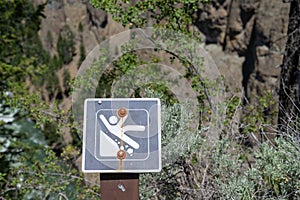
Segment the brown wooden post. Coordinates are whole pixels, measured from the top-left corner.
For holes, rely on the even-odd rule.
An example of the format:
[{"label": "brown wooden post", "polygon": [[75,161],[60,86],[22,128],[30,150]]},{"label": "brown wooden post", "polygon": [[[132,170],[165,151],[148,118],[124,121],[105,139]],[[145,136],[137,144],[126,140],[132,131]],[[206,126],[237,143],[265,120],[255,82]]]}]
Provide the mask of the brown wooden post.
[{"label": "brown wooden post", "polygon": [[139,174],[137,173],[101,173],[100,176],[101,198],[101,200],[138,200],[139,198]]}]

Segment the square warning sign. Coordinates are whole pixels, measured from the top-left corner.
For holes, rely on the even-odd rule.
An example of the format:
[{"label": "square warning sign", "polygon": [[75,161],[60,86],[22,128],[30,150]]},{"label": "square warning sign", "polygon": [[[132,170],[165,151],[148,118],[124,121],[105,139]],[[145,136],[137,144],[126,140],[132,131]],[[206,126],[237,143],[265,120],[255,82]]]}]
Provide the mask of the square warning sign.
[{"label": "square warning sign", "polygon": [[160,100],[156,98],[134,98],[112,99],[105,99],[86,99],[85,104],[84,116],[83,145],[83,161],[82,166],[84,172],[146,172],[157,172],[161,170],[161,125]]}]

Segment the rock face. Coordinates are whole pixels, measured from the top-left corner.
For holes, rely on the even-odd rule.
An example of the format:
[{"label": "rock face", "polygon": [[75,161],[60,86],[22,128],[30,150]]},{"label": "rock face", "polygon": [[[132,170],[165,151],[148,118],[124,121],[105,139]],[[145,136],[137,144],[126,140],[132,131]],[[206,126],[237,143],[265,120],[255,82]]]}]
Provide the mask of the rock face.
[{"label": "rock face", "polygon": [[[277,81],[285,45],[288,20],[289,4],[285,4],[280,0],[265,1],[257,0],[217,0],[207,4],[202,4],[199,8],[195,25],[201,33],[205,36],[204,40],[208,50],[211,54],[222,72],[231,76],[227,78],[231,87],[243,88],[247,97],[251,100],[251,97],[255,94],[261,95],[265,89],[275,90],[278,84]],[[76,36],[77,45],[76,46],[77,52],[74,58],[74,62],[70,63],[69,68],[74,68],[72,75],[75,76],[75,66],[78,61],[80,37],[81,37],[87,54],[100,42],[107,37],[120,32],[125,29],[121,25],[112,20],[110,16],[101,10],[93,8],[88,2],[88,0],[50,0],[47,4],[45,12],[46,17],[42,22],[40,36],[45,48],[55,55],[56,43],[60,32],[65,25],[68,25]],[[51,34],[52,40],[52,44],[48,44],[47,34]],[[46,0],[33,0],[37,5],[46,2]],[[82,32],[78,33],[79,26],[82,26]]]},{"label": "rock face", "polygon": [[[206,36],[205,40],[206,44],[222,47],[222,51],[218,53],[214,53],[211,47],[208,48],[212,55],[216,54],[223,59],[215,57],[215,61],[219,67],[226,65],[228,69],[234,72],[233,75],[237,81],[233,86],[230,82],[231,87],[239,87],[238,82],[244,89],[246,97],[251,101],[255,95],[262,95],[265,90],[275,91],[278,87],[278,77],[285,47],[287,27],[288,26],[289,4],[284,3],[280,0],[265,1],[255,0],[219,0],[203,6],[198,12],[198,19],[196,25],[202,33]],[[232,62],[225,64],[226,58]]]},{"label": "rock face", "polygon": [[[112,20],[112,18],[106,13],[101,10],[98,10],[92,7],[88,2],[88,0],[49,0],[45,8],[45,12],[46,18],[42,20],[41,28],[39,34],[45,49],[49,51],[51,55],[57,54],[56,47],[59,35],[65,26],[69,27],[75,36],[76,42],[75,49],[76,47],[76,54],[73,59],[73,61],[69,65],[64,67],[69,69],[72,76],[76,75],[77,68],[77,64],[79,59],[80,49],[80,43],[83,42],[86,53],[90,52],[93,48],[107,37],[115,34],[120,32],[125,29],[119,24]],[[41,4],[46,2],[46,0],[32,0],[36,4]],[[51,38],[51,44],[49,44],[49,35]]]}]

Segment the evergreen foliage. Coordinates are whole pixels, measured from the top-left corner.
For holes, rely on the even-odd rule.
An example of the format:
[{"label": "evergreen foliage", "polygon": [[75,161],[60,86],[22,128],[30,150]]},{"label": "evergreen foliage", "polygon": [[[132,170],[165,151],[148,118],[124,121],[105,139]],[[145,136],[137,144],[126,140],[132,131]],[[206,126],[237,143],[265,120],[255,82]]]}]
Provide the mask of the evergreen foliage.
[{"label": "evergreen foliage", "polygon": [[69,64],[73,59],[74,54],[75,56],[75,37],[72,31],[68,25],[65,25],[61,31],[58,38],[57,45],[57,50],[59,58],[62,64]]}]

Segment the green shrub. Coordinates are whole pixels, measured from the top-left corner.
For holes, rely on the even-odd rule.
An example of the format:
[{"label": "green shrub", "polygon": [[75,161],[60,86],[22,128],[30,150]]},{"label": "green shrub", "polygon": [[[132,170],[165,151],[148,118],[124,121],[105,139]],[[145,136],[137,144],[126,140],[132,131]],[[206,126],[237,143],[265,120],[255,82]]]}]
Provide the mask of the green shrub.
[{"label": "green shrub", "polygon": [[68,25],[65,25],[61,31],[58,38],[57,45],[57,50],[59,57],[63,64],[69,64],[73,59],[74,54],[75,56],[75,37],[73,33]]}]

